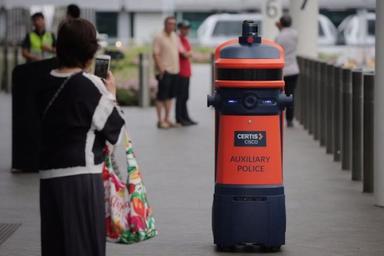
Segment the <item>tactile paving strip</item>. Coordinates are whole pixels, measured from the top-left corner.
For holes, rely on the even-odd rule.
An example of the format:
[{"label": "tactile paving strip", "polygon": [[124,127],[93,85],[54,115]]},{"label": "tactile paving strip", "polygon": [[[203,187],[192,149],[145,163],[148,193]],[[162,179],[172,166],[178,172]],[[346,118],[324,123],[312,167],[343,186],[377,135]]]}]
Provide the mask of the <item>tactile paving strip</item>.
[{"label": "tactile paving strip", "polygon": [[22,224],[10,224],[0,223],[0,245],[6,241],[21,225]]}]

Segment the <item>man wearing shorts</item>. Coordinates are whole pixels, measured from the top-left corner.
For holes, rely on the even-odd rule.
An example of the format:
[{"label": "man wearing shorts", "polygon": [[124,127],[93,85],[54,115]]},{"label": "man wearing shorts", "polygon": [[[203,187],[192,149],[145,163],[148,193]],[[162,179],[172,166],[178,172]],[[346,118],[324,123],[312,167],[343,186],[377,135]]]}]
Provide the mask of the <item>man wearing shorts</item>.
[{"label": "man wearing shorts", "polygon": [[175,32],[176,25],[176,21],[175,17],[169,16],[164,20],[164,30],[157,35],[154,40],[153,49],[154,58],[156,73],[156,77],[158,81],[158,90],[156,98],[156,108],[158,121],[157,126],[159,128],[165,129],[176,126],[170,120],[170,111],[172,107],[173,99],[176,95],[179,69],[179,40]]}]

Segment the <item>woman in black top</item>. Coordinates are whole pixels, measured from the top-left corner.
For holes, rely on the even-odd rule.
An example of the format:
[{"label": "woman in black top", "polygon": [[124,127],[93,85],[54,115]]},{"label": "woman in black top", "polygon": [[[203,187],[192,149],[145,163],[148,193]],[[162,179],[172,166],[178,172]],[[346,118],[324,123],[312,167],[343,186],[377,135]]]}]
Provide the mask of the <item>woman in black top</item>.
[{"label": "woman in black top", "polygon": [[124,121],[115,102],[115,83],[111,72],[104,82],[99,78],[87,72],[98,47],[95,28],[91,23],[83,19],[66,20],[59,28],[57,43],[57,58],[60,65],[59,69],[52,70],[45,83],[40,98],[43,128],[40,158],[40,196],[42,256],[105,256],[104,193],[102,177],[103,149],[107,141],[112,144],[117,143],[122,132]]}]

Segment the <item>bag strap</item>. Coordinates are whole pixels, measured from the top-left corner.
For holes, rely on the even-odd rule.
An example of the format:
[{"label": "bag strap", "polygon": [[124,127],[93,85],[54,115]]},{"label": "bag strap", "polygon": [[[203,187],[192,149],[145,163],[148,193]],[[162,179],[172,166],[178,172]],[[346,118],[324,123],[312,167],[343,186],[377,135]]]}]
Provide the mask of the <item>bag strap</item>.
[{"label": "bag strap", "polygon": [[82,70],[81,72],[77,72],[72,74],[65,79],[55,93],[49,102],[44,110],[43,114],[42,115],[42,120],[44,120],[48,111],[59,95],[64,88],[65,86],[72,77],[80,73],[82,73]]},{"label": "bag strap", "polygon": [[127,167],[128,174],[126,183],[128,184],[129,182],[129,174],[133,171],[138,169],[138,166],[136,158],[133,149],[132,142],[127,130],[126,126],[125,125],[121,128],[123,129],[121,141],[116,145],[113,146],[113,148],[110,153],[111,166],[113,170],[113,171],[122,181],[121,171],[119,168],[118,164],[116,163],[115,150],[115,146],[119,145],[122,146],[125,152]]}]

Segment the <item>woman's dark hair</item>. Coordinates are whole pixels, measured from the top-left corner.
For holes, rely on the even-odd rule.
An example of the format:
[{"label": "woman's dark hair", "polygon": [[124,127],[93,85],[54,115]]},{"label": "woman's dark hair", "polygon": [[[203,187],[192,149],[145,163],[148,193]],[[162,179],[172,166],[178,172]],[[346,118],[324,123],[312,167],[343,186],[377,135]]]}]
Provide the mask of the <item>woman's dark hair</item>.
[{"label": "woman's dark hair", "polygon": [[81,13],[81,11],[79,7],[80,6],[78,6],[74,4],[71,4],[67,6],[67,15],[73,18],[79,18]]},{"label": "woman's dark hair", "polygon": [[290,27],[292,23],[292,18],[288,15],[287,14],[283,15],[280,19],[280,23],[282,27]]},{"label": "woman's dark hair", "polygon": [[58,31],[58,35],[56,47],[56,51],[58,60],[60,66],[71,67],[79,67],[84,68],[89,60],[93,58],[98,48],[98,44],[96,36],[96,31],[94,25],[90,22],[84,19],[78,18],[80,19],[73,19],[64,21],[60,26]]}]

